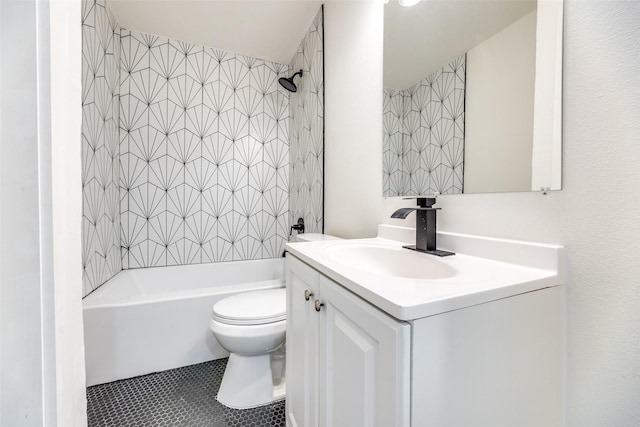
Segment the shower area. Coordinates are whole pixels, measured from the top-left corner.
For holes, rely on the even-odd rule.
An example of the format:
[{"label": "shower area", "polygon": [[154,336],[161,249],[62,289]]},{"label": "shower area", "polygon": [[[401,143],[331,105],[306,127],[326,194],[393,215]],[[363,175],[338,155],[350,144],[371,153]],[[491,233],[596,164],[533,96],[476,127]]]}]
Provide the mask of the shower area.
[{"label": "shower area", "polygon": [[[82,232],[83,303],[88,386],[95,386],[159,371],[193,365],[205,373],[223,369],[225,354],[207,329],[213,303],[221,297],[247,290],[283,286],[281,257],[293,224],[303,217],[307,232],[323,232],[323,160],[324,154],[323,81],[323,12],[318,3],[288,63],[283,63],[231,51],[221,46],[210,46],[121,26],[124,1],[86,0],[82,2],[82,183],[83,205]],[[155,13],[149,1],[147,15]],[[89,392],[91,421],[91,397],[101,394]],[[252,2],[244,2],[249,14]],[[200,398],[215,399],[214,393]]]}]

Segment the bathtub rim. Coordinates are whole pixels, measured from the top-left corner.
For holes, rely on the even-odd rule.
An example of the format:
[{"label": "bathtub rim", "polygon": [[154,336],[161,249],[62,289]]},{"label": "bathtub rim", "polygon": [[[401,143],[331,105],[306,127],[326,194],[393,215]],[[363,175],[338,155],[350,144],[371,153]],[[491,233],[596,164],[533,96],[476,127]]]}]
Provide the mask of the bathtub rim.
[{"label": "bathtub rim", "polygon": [[[276,288],[285,287],[284,270],[284,260],[280,258],[269,258],[254,260],[240,260],[217,263],[207,263],[172,266],[161,266],[121,270],[106,282],[82,299],[82,309],[87,310],[96,308],[117,307],[151,304],[169,300],[177,300],[200,297],[214,293],[240,290],[244,291],[256,288]],[[217,285],[213,286],[177,289],[168,291],[143,292],[148,289],[139,289],[139,292],[132,294],[111,294],[114,287],[127,286],[145,287],[149,285],[140,283],[147,269],[159,270],[166,269],[178,270],[193,267],[192,270],[200,269],[204,270],[208,268],[212,270],[218,269],[218,264],[224,264],[224,269],[233,265],[252,264],[266,265],[273,264],[273,273],[277,272],[279,277],[265,280],[252,280],[244,282]],[[128,279],[124,276],[132,276]],[[129,281],[125,285],[124,281]]]}]

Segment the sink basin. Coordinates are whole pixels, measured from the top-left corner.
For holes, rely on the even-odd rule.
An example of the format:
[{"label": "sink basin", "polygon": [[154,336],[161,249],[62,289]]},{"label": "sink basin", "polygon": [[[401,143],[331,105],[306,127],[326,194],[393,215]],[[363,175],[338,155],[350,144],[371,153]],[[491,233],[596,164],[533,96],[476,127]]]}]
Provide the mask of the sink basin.
[{"label": "sink basin", "polygon": [[454,276],[457,272],[451,267],[433,256],[401,248],[394,248],[370,245],[337,245],[326,249],[329,259],[344,266],[379,275],[398,278],[421,279],[442,279]]}]

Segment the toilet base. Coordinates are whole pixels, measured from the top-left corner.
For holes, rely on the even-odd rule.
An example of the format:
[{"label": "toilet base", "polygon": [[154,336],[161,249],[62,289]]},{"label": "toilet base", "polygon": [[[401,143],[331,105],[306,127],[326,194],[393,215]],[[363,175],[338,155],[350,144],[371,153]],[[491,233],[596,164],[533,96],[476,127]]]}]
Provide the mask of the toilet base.
[{"label": "toilet base", "polygon": [[246,409],[265,405],[284,398],[285,394],[285,380],[274,386],[272,376],[271,363],[269,354],[248,357],[231,353],[225,370],[218,394],[216,398],[222,405],[235,409]]}]

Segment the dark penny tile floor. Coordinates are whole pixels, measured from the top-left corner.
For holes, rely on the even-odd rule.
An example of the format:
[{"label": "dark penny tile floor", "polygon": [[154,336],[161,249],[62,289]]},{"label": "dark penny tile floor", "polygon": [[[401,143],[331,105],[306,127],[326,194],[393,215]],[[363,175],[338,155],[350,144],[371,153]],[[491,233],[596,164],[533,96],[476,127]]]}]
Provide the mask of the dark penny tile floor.
[{"label": "dark penny tile floor", "polygon": [[253,427],[285,427],[285,405],[284,400],[268,405],[252,409],[240,410],[228,409],[215,400],[228,359],[220,359],[199,364],[95,386],[87,388],[88,410],[88,427],[114,427],[137,426],[151,427],[162,426]]}]

